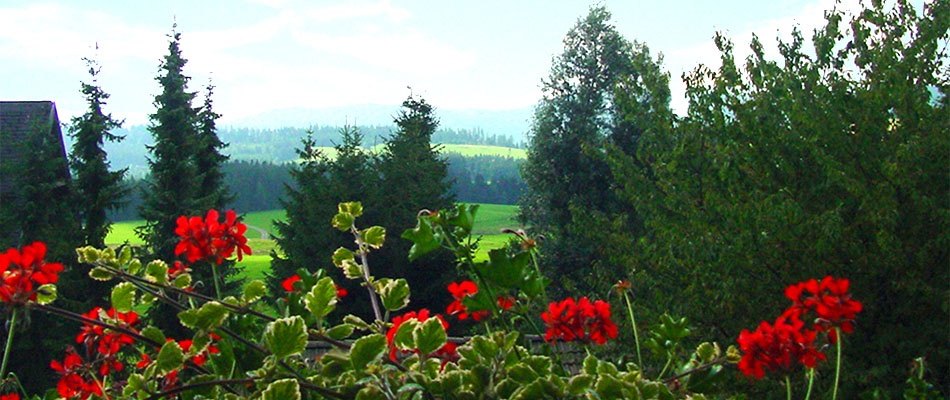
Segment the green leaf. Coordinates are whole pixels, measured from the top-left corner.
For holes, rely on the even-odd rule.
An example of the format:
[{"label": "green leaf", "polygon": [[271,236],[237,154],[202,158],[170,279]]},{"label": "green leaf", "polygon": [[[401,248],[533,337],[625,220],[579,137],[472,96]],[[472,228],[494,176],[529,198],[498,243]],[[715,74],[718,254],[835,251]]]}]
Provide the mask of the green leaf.
[{"label": "green leaf", "polygon": [[118,312],[124,313],[130,311],[131,311],[135,294],[135,288],[133,284],[128,282],[123,282],[113,287],[111,298],[112,307]]},{"label": "green leaf", "polygon": [[132,373],[128,378],[122,392],[123,397],[128,399],[134,398],[133,394],[145,388],[145,379],[143,375],[135,373]]},{"label": "green leaf", "polygon": [[190,287],[192,282],[192,275],[188,273],[184,273],[179,275],[174,279],[173,286],[179,289],[184,289]]},{"label": "green leaf", "polygon": [[253,280],[245,285],[243,292],[243,300],[245,304],[251,303],[261,298],[266,292],[266,284],[260,280]]},{"label": "green leaf", "polygon": [[143,266],[142,265],[141,261],[137,259],[132,259],[130,263],[128,265],[128,270],[129,274],[136,275],[141,271]]},{"label": "green leaf", "polygon": [[509,257],[505,249],[494,249],[489,252],[489,261],[476,264],[476,267],[485,279],[502,287],[508,288],[512,288],[520,286],[524,279],[523,275],[525,267],[529,259],[528,253],[521,253],[513,257]]},{"label": "green leaf", "polygon": [[367,245],[373,248],[377,249],[381,248],[385,240],[386,231],[384,227],[378,226],[374,226],[360,231],[360,237],[363,242]]},{"label": "green leaf", "polygon": [[405,307],[409,304],[410,291],[408,283],[405,279],[400,278],[400,279],[391,280],[383,287],[381,289],[379,293],[385,308],[390,311],[396,311]]},{"label": "green leaf", "polygon": [[461,228],[466,235],[471,233],[474,225],[475,216],[479,207],[477,204],[461,204],[457,204],[457,215],[450,219],[448,223]]},{"label": "green leaf", "polygon": [[351,314],[347,314],[343,319],[344,323],[352,325],[358,329],[362,330],[366,330],[370,329],[370,325],[359,317]]},{"label": "green leaf", "polygon": [[303,319],[299,315],[286,318],[281,318],[268,324],[263,335],[263,341],[268,350],[279,360],[281,360],[291,355],[302,353],[304,351],[307,341],[306,325]]},{"label": "green leaf", "polygon": [[120,264],[124,264],[128,263],[131,259],[132,255],[130,246],[127,246],[123,247],[120,253],[118,261]]},{"label": "green leaf", "polygon": [[222,304],[216,301],[213,301],[206,303],[198,310],[195,324],[195,328],[207,331],[212,331],[222,325],[229,315],[229,310]]},{"label": "green leaf", "polygon": [[338,213],[349,213],[354,217],[358,217],[363,213],[363,208],[360,202],[346,202],[338,204]]},{"label": "green leaf", "polygon": [[307,309],[320,320],[334,309],[337,302],[337,291],[332,279],[328,277],[324,277],[317,282],[305,297],[305,304]]},{"label": "green leaf", "polygon": [[158,260],[153,260],[147,264],[146,269],[146,277],[149,281],[154,282],[160,284],[167,284],[167,273],[168,269],[167,265],[164,261]]},{"label": "green leaf", "polygon": [[164,375],[172,371],[180,369],[183,365],[184,359],[183,351],[176,341],[167,341],[161,348],[156,360],[157,375]]},{"label": "green leaf", "polygon": [[350,230],[353,226],[355,217],[351,214],[346,212],[342,212],[335,215],[332,219],[332,225],[339,230],[344,232]]},{"label": "green leaf", "polygon": [[437,318],[433,317],[426,320],[413,330],[413,338],[416,348],[423,354],[429,354],[439,349],[446,343],[447,335],[441,321]]},{"label": "green leaf", "polygon": [[393,344],[398,349],[405,351],[417,349],[413,337],[413,333],[420,323],[417,319],[409,319],[402,322],[394,335]]},{"label": "green leaf", "polygon": [[106,269],[102,267],[93,267],[89,272],[89,276],[93,279],[99,281],[107,281],[113,279],[114,275]]},{"label": "green leaf", "polygon": [[354,331],[354,326],[350,324],[345,324],[345,323],[333,327],[326,332],[326,336],[332,339],[339,340],[345,339],[351,335]]},{"label": "green leaf", "polygon": [[348,260],[351,261],[356,260],[353,252],[343,247],[339,247],[332,255],[332,260],[334,265],[339,268],[343,268],[344,262]]},{"label": "green leaf", "polygon": [[165,343],[166,338],[162,331],[158,328],[154,326],[148,326],[139,333],[143,336],[152,340],[157,343]]},{"label": "green leaf", "polygon": [[441,244],[435,237],[432,229],[428,222],[423,219],[425,217],[420,215],[417,221],[417,226],[413,229],[404,231],[401,237],[410,240],[414,243],[409,252],[408,256],[411,261],[439,248]]},{"label": "green leaf", "polygon": [[355,341],[351,347],[350,352],[350,359],[354,369],[357,371],[362,371],[371,363],[381,359],[386,352],[387,346],[387,342],[386,337],[380,334],[373,334],[361,338]]},{"label": "green leaf", "polygon": [[57,287],[53,284],[45,284],[37,287],[37,297],[36,302],[41,305],[50,303],[56,300],[57,296]]},{"label": "green leaf", "polygon": [[262,395],[263,400],[301,400],[301,394],[298,382],[294,379],[290,378],[291,379],[284,379],[271,382],[263,392]]}]

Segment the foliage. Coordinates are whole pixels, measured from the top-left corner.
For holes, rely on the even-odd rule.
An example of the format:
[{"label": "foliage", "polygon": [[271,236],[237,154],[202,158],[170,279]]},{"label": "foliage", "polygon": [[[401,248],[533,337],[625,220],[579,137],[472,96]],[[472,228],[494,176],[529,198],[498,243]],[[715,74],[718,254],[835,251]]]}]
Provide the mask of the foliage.
[{"label": "foliage", "polygon": [[[825,274],[853,276],[855,295],[865,302],[861,326],[873,340],[857,342],[844,348],[854,374],[841,384],[844,398],[856,397],[860,387],[883,386],[896,397],[903,373],[895,369],[923,353],[937,371],[950,369],[950,356],[945,345],[945,325],[933,322],[936,315],[946,315],[950,235],[948,209],[950,150],[947,59],[945,46],[950,25],[950,5],[940,1],[926,4],[922,16],[901,0],[888,10],[878,1],[851,17],[829,10],[825,27],[816,31],[812,39],[814,52],[805,49],[803,35],[797,31],[779,45],[780,61],[769,60],[758,38],[751,41],[752,54],[740,65],[734,57],[732,43],[717,35],[722,64],[717,70],[701,66],[686,77],[689,113],[680,120],[654,102],[641,102],[643,92],[621,85],[618,92],[623,116],[644,129],[636,154],[611,148],[611,166],[625,200],[645,222],[646,234],[631,252],[634,290],[656,312],[668,308],[679,314],[689,315],[715,337],[724,338],[750,322],[749,317],[778,305],[773,294],[787,282]],[[646,93],[667,90],[663,81],[644,86]],[[915,333],[909,337],[894,327],[912,325]],[[938,386],[946,387],[945,375]]]},{"label": "foliage", "polygon": [[[568,291],[587,291],[606,290],[604,275],[616,276],[622,264],[609,262],[601,243],[601,235],[588,233],[588,219],[608,217],[627,210],[617,199],[612,188],[611,171],[602,156],[606,145],[612,144],[626,153],[633,153],[642,128],[622,117],[618,112],[614,88],[624,79],[635,79],[640,75],[653,72],[644,70],[633,61],[639,58],[651,61],[648,48],[643,44],[627,42],[609,22],[610,14],[603,6],[595,7],[569,31],[564,40],[564,52],[554,60],[550,76],[543,84],[543,96],[536,108],[531,134],[528,158],[523,168],[523,175],[528,189],[521,204],[524,221],[552,241],[543,260],[560,287]],[[670,101],[668,92],[654,94],[658,101]],[[620,231],[636,230],[635,221],[631,220]],[[658,69],[656,65],[647,63],[647,68]]]}]

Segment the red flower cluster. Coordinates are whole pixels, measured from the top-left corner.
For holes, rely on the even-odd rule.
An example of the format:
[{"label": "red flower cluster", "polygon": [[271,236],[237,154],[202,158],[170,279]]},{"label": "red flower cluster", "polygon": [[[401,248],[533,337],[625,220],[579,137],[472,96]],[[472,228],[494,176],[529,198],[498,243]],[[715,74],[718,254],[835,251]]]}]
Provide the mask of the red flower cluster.
[{"label": "red flower cluster", "polygon": [[81,358],[69,347],[67,354],[62,363],[54,359],[49,366],[56,371],[62,376],[57,384],[57,391],[62,398],[70,398],[78,396],[82,400],[88,399],[90,395],[103,396],[101,384],[96,380],[87,381],[82,377],[84,366]]},{"label": "red flower cluster", "polygon": [[857,313],[862,310],[862,303],[851,299],[849,292],[849,279],[835,279],[828,275],[820,283],[814,279],[789,286],[785,291],[786,297],[793,301],[793,305],[783,314],[791,318],[799,318],[813,310],[817,315],[813,329],[822,332],[828,332],[830,343],[837,343],[837,334],[836,327],[847,333],[853,332],[853,322]]},{"label": "red flower cluster", "polygon": [[[402,323],[408,320],[413,319],[423,322],[430,318],[430,312],[426,309],[422,309],[417,312],[413,311],[393,318],[392,322],[393,326],[388,330],[386,335],[390,351],[390,359],[397,362],[397,354],[401,352],[404,354],[409,351],[400,351],[394,344],[394,337]],[[458,357],[455,351],[456,345],[453,343],[447,343],[432,355],[447,361],[454,360]],[[449,325],[441,315],[437,314],[433,316],[439,319],[444,329],[448,331]]]},{"label": "red flower cluster", "polygon": [[10,303],[19,304],[24,304],[28,301],[36,301],[37,293],[34,289],[34,284],[41,285],[58,282],[58,273],[64,269],[60,263],[45,263],[46,246],[41,242],[35,242],[30,245],[23,247],[21,252],[15,249],[8,249],[6,253],[0,253],[0,300]]},{"label": "red flower cluster", "polygon": [[454,301],[446,308],[446,315],[456,315],[459,320],[464,320],[471,316],[473,320],[478,321],[487,317],[489,313],[486,311],[481,311],[468,313],[467,307],[460,302],[467,296],[472,295],[478,292],[477,286],[472,281],[464,281],[460,283],[451,283],[447,288],[454,298]]},{"label": "red flower cluster", "polygon": [[14,393],[9,393],[11,394],[6,394],[0,395],[0,400],[20,400],[20,396],[18,394]]},{"label": "red flower cluster", "polygon": [[[97,353],[102,355],[99,371],[100,375],[105,376],[112,371],[119,371],[123,370],[123,364],[116,360],[116,356],[123,347],[134,342],[132,337],[124,333],[111,331],[107,333],[104,327],[85,322],[76,338],[76,342],[82,344],[91,352],[94,347]],[[113,308],[104,313],[105,317],[104,321],[130,330],[135,331],[134,326],[139,322],[138,314],[132,311],[125,313],[116,312]],[[102,320],[103,313],[101,307],[97,307],[82,316],[92,320]]]},{"label": "red flower cluster", "polygon": [[216,210],[209,210],[204,219],[196,216],[190,217],[182,216],[177,219],[177,227],[175,233],[182,238],[175,248],[175,255],[185,253],[188,261],[193,262],[203,259],[211,259],[217,264],[222,263],[224,259],[230,257],[236,250],[238,261],[242,260],[244,254],[252,254],[251,249],[246,245],[247,240],[244,234],[246,230],[246,225],[236,221],[236,213],[232,210],[228,210],[225,215],[225,223],[218,222],[219,215]]},{"label": "red flower cluster", "polygon": [[542,313],[542,318],[546,323],[548,328],[546,332],[545,340],[550,341],[556,339],[567,341],[577,340],[592,341],[598,344],[605,344],[608,338],[616,338],[619,328],[610,320],[611,314],[609,303],[599,300],[592,303],[585,297],[580,298],[576,303],[573,298],[568,298],[559,303],[554,302],[549,305],[549,311]]},{"label": "red flower cluster", "polygon": [[817,331],[803,330],[804,323],[797,319],[788,320],[785,316],[777,318],[773,326],[763,320],[754,333],[743,329],[738,340],[740,347],[744,353],[738,365],[739,369],[747,376],[753,376],[757,379],[761,379],[765,373],[765,368],[775,371],[790,372],[797,362],[813,369],[819,360],[826,360],[825,354],[816,351],[814,343]]},{"label": "red flower cluster", "polygon": [[[754,333],[744,329],[737,340],[744,353],[738,366],[745,375],[761,379],[765,373],[765,368],[788,374],[798,362],[809,368],[815,367],[818,361],[826,359],[825,355],[817,351],[815,341],[818,333],[823,332],[827,334],[829,343],[837,342],[837,327],[847,333],[853,332],[853,320],[862,307],[861,303],[853,300],[848,292],[849,284],[848,279],[838,279],[828,276],[819,282],[814,279],[789,286],[785,290],[785,296],[794,303],[771,325],[763,321]],[[811,330],[806,329],[802,318],[813,310],[817,316]]]},{"label": "red flower cluster", "polygon": [[[281,284],[282,288],[286,291],[291,292],[295,291],[294,283],[302,279],[300,276],[296,274],[284,280]],[[348,291],[344,288],[340,288],[338,285],[334,284],[337,291],[336,295],[339,299],[348,295]]]},{"label": "red flower cluster", "polygon": [[[489,311],[481,311],[469,313],[467,307],[462,304],[462,300],[467,296],[473,295],[479,291],[475,283],[470,281],[465,281],[458,283],[452,283],[446,288],[454,296],[454,301],[446,308],[446,315],[456,315],[459,320],[464,320],[471,316],[473,320],[479,321],[485,318],[489,315]],[[496,301],[499,307],[503,310],[507,310],[511,308],[515,300],[509,297],[499,296]]]}]

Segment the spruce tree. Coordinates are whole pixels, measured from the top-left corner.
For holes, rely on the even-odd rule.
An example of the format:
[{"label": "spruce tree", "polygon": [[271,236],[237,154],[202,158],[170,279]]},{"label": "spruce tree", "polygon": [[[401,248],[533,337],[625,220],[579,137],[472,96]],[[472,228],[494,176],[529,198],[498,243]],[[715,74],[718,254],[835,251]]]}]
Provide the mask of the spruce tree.
[{"label": "spruce tree", "polygon": [[411,307],[437,309],[444,305],[445,286],[457,276],[451,256],[445,251],[410,262],[407,257],[411,242],[398,237],[406,230],[415,227],[417,213],[422,209],[437,210],[453,207],[455,202],[447,172],[448,164],[440,154],[440,146],[431,144],[431,138],[439,124],[431,105],[410,95],[402,104],[402,109],[394,121],[397,129],[387,140],[384,151],[379,159],[378,170],[381,179],[377,200],[382,214],[378,223],[367,219],[366,223],[384,226],[388,233],[385,247],[372,260],[375,275],[382,277],[405,277],[412,288],[413,298]]},{"label": "spruce tree", "polygon": [[100,248],[105,247],[105,239],[111,224],[106,215],[107,210],[115,209],[122,204],[122,200],[127,191],[122,182],[126,170],[110,171],[106,152],[103,148],[105,141],[119,141],[124,138],[109,132],[122,126],[122,122],[103,112],[102,108],[109,96],[96,82],[101,67],[93,60],[85,58],[93,83],[81,83],[81,91],[88,102],[88,110],[81,116],[73,118],[69,131],[74,141],[70,155],[70,165],[75,174],[74,178],[77,200],[80,209],[83,241],[88,245]]},{"label": "spruce tree", "polygon": [[[635,230],[635,218],[624,217],[627,210],[612,191],[613,177],[603,154],[606,146],[615,145],[628,154],[635,152],[640,129],[617,114],[615,90],[624,80],[636,80],[641,73],[633,61],[635,57],[649,57],[649,51],[643,44],[627,42],[610,22],[610,13],[605,7],[595,7],[569,31],[564,40],[565,51],[554,60],[550,77],[543,82],[543,97],[536,108],[527,159],[521,171],[528,188],[521,202],[522,220],[549,239],[543,247],[545,268],[558,283],[554,286],[570,292],[598,291],[606,288],[601,286],[620,278],[622,267],[609,261],[599,234],[592,235],[591,226],[616,222],[618,231]],[[664,101],[669,102],[668,92]]]},{"label": "spruce tree", "polygon": [[229,160],[229,156],[220,153],[228,146],[217,137],[216,122],[220,115],[213,110],[212,103],[212,96],[215,86],[209,83],[205,88],[205,97],[197,116],[197,131],[194,156],[194,162],[197,174],[195,195],[200,210],[214,209],[223,210],[233,199],[225,179],[225,175],[222,169],[223,165]]},{"label": "spruce tree", "polygon": [[182,56],[180,49],[180,34],[173,28],[167,54],[160,65],[160,74],[156,79],[162,87],[162,92],[155,97],[156,112],[150,115],[151,125],[149,129],[154,139],[154,145],[148,147],[150,151],[149,163],[151,180],[147,185],[140,214],[145,220],[145,226],[139,233],[145,241],[148,248],[155,257],[165,260],[175,260],[174,248],[178,240],[174,232],[177,218],[183,215],[195,215],[200,212],[196,199],[197,189],[196,179],[197,173],[193,155],[196,151],[197,111],[191,104],[196,94],[187,90],[188,77],[183,74],[183,68],[187,61]]}]

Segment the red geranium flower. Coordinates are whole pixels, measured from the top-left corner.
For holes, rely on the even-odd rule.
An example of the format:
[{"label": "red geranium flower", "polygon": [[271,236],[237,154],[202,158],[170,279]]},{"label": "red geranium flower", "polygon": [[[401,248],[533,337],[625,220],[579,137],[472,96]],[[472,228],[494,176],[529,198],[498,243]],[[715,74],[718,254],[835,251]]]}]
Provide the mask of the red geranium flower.
[{"label": "red geranium flower", "polygon": [[282,281],[281,285],[284,290],[289,292],[294,291],[294,289],[293,284],[298,281],[302,279],[300,276],[296,274]]},{"label": "red geranium flower", "polygon": [[609,304],[598,299],[593,304],[585,297],[575,302],[573,298],[568,298],[559,303],[555,302],[550,303],[548,311],[541,314],[548,327],[544,339],[549,341],[559,339],[566,341],[579,340],[592,341],[598,344],[605,344],[608,338],[616,338],[618,331],[617,327],[610,319],[611,313]]},{"label": "red geranium flower", "polygon": [[513,307],[514,303],[514,299],[511,297],[499,296],[497,299],[497,303],[498,305],[501,309],[506,311]]},{"label": "red geranium flower", "polygon": [[8,394],[0,395],[0,400],[20,400],[20,396],[16,393],[12,393]]},{"label": "red geranium flower", "polygon": [[473,295],[478,292],[477,286],[472,281],[465,281],[458,283],[453,282],[446,288],[454,296],[454,301],[446,308],[446,315],[456,315],[459,320],[464,320],[471,316],[476,322],[488,316],[488,311],[483,311],[471,313],[467,313],[467,307],[463,305],[461,301],[467,296]]},{"label": "red geranium flower", "polygon": [[209,210],[204,219],[196,216],[190,217],[182,216],[177,219],[177,227],[175,231],[181,238],[175,249],[175,255],[185,254],[188,261],[193,262],[204,259],[220,264],[224,259],[230,257],[236,250],[238,261],[242,260],[244,254],[252,254],[251,249],[246,245],[247,240],[244,234],[246,230],[246,225],[236,221],[236,215],[233,210],[227,210],[224,223],[218,221],[219,215],[216,210]]},{"label": "red geranium flower", "polygon": [[54,360],[50,363],[50,367],[62,375],[57,384],[57,391],[63,398],[70,398],[78,396],[82,400],[84,400],[93,394],[101,397],[103,393],[100,384],[95,380],[88,382],[83,379],[81,375],[84,366],[81,358],[69,347],[67,354],[62,363],[58,361]]},{"label": "red geranium flower", "polygon": [[348,295],[348,291],[344,288],[339,287],[338,285],[334,284],[335,288],[336,288],[337,292],[336,294],[339,299]]},{"label": "red geranium flower", "polygon": [[814,342],[816,335],[815,331],[803,330],[804,323],[796,318],[787,318],[783,316],[777,319],[773,326],[763,320],[754,333],[744,329],[737,340],[744,353],[738,365],[739,369],[747,376],[753,376],[757,379],[761,379],[765,373],[765,368],[786,374],[790,373],[797,363],[813,369],[819,360],[825,360],[826,356],[816,350]]},{"label": "red geranium flower", "polygon": [[852,299],[848,291],[850,282],[846,279],[836,279],[828,275],[820,283],[814,279],[789,286],[785,291],[786,296],[794,303],[783,315],[793,318],[799,318],[813,310],[817,315],[814,326],[815,330],[828,333],[830,342],[834,344],[837,340],[837,328],[846,333],[853,333],[853,323],[857,313],[862,310],[862,304]]},{"label": "red geranium flower", "polygon": [[0,300],[7,302],[20,304],[30,301],[35,301],[37,297],[33,284],[42,285],[58,282],[58,273],[64,269],[60,263],[45,263],[46,246],[41,242],[35,242],[22,248],[22,252],[10,247],[6,253],[0,254]]}]

